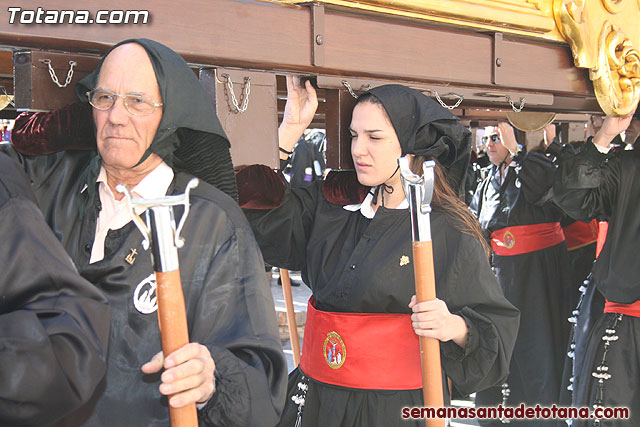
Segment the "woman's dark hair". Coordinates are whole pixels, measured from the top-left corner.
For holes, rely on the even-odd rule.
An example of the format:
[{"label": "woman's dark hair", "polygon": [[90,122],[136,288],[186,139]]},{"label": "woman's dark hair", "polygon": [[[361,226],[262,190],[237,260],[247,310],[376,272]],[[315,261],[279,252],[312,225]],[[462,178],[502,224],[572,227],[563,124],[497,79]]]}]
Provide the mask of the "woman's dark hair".
[{"label": "woman's dark hair", "polygon": [[385,114],[385,116],[390,123],[391,121],[381,101],[374,95],[370,92],[366,92],[362,94],[356,99],[354,106],[354,107],[360,104],[367,102],[373,104],[380,105]]},{"label": "woman's dark hair", "polygon": [[465,204],[458,196],[449,184],[446,177],[446,172],[436,159],[429,159],[423,156],[415,156],[411,164],[411,168],[412,172],[419,175],[423,175],[423,163],[428,160],[435,160],[434,177],[434,188],[432,202],[434,208],[443,212],[454,221],[452,225],[461,232],[469,235],[475,238],[481,243],[487,255],[489,254],[489,248],[485,239],[478,221]]}]

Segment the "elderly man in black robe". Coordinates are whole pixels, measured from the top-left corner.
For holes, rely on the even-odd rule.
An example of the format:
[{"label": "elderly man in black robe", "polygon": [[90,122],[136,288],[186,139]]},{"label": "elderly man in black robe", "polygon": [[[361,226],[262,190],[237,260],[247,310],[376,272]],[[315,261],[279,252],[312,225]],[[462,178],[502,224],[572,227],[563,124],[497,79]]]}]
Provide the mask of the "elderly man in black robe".
[{"label": "elderly man in black robe", "polygon": [[142,248],[142,237],[130,219],[124,199],[114,188],[122,182],[137,197],[154,198],[182,192],[193,175],[202,177],[203,161],[222,139],[226,148],[229,171],[221,179],[234,180],[226,139],[211,102],[184,60],[166,46],[146,39],[126,40],[111,49],[95,71],[76,85],[79,98],[92,104],[97,150],[69,150],[42,156],[23,155],[56,151],[55,147],[33,146],[28,137],[30,130],[38,134],[38,126],[22,125],[22,139],[14,132],[14,145],[33,185],[46,219],[80,269],[81,274],[106,294],[112,307],[112,330],[106,378],[89,403],[64,421],[69,425],[144,426],[169,425],[169,405],[176,408],[196,402],[201,425],[266,426],[277,423],[284,401],[286,366],[279,339],[272,299],[264,273],[262,257],[245,218],[233,199],[204,181],[190,193],[191,212],[182,231],[187,244],[179,250],[182,283],[191,343],[166,356],[159,352],[160,340],[156,314],[155,281],[150,254]]}]

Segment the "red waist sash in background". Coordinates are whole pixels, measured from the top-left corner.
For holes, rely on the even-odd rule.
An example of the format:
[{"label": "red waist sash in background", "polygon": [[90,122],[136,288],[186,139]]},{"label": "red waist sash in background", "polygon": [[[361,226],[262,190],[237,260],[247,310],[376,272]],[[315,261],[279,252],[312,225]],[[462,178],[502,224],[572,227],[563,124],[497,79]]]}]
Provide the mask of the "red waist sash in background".
[{"label": "red waist sash in background", "polygon": [[580,221],[576,221],[568,226],[563,228],[563,232],[565,236],[568,251],[577,249],[591,244],[597,241],[598,235],[598,223],[595,219],[587,223]]},{"label": "red waist sash in background", "polygon": [[506,256],[517,255],[532,252],[550,247],[560,243],[565,240],[563,232],[559,222],[507,227],[493,232],[491,236],[491,247],[495,254]]},{"label": "red waist sash in background", "polygon": [[422,389],[422,381],[419,340],[413,329],[410,314],[362,313],[350,313],[328,312],[315,309],[315,301],[312,297],[309,301],[300,366],[301,370],[312,379],[328,384],[361,389],[397,390]]},{"label": "red waist sash in background", "polygon": [[608,230],[608,222],[606,221],[599,221],[598,226],[598,232],[596,252],[596,257],[597,259],[605,243]]},{"label": "red waist sash in background", "polygon": [[619,313],[634,317],[640,317],[640,300],[633,302],[635,303],[628,304],[616,303],[605,300],[604,313]]}]

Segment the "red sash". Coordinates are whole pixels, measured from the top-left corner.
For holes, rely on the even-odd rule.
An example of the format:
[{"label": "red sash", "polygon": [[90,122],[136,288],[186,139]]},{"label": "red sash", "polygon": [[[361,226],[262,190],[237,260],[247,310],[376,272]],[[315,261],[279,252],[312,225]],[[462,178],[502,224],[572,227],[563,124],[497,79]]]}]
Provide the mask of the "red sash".
[{"label": "red sash", "polygon": [[604,313],[619,313],[630,316],[635,317],[640,317],[640,300],[633,302],[635,303],[627,304],[616,303],[605,300]]},{"label": "red sash", "polygon": [[495,254],[505,256],[517,255],[532,252],[550,247],[560,243],[565,240],[563,232],[559,222],[507,227],[493,232],[491,236],[491,246]]},{"label": "red sash", "polygon": [[570,251],[589,245],[597,241],[598,235],[598,223],[595,219],[587,223],[580,221],[576,221],[562,229],[566,239],[567,249]]},{"label": "red sash", "polygon": [[422,389],[422,381],[419,340],[413,329],[410,314],[362,313],[343,313],[322,311],[315,309],[313,296],[309,301],[300,366],[301,370],[312,379],[329,384],[358,389],[401,390]]}]

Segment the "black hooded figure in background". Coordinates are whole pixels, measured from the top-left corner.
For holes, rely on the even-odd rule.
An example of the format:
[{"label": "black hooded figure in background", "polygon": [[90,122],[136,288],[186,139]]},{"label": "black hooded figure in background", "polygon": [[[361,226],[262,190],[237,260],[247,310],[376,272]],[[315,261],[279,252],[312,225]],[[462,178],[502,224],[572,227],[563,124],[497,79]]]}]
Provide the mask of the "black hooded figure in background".
[{"label": "black hooded figure in background", "polygon": [[[56,153],[56,147],[33,147],[27,138],[14,138],[14,154],[29,175],[45,218],[83,275],[108,297],[112,314],[107,376],[89,403],[65,420],[62,425],[120,426],[169,426],[169,407],[197,403],[200,425],[249,426],[269,426],[276,423],[282,409],[286,366],[277,331],[275,313],[258,246],[245,219],[234,200],[205,181],[190,193],[191,212],[182,231],[187,243],[179,251],[181,274],[191,343],[169,355],[162,355],[155,300],[155,280],[150,254],[141,247],[142,236],[131,221],[115,186],[123,182],[131,192],[147,199],[183,192],[193,174],[207,181],[227,182],[227,192],[234,197],[235,183],[227,168],[207,175],[205,160],[215,146],[229,147],[210,100],[183,59],[164,45],[145,39],[123,41],[109,51],[96,70],[75,87],[80,98],[93,106],[97,150],[68,150]],[[34,156],[38,150],[49,155]],[[182,213],[176,209],[177,221]]]},{"label": "black hooded figure in background", "polygon": [[[249,219],[266,261],[272,265],[302,272],[303,279],[313,292],[308,308],[301,365],[290,373],[286,404],[280,425],[325,426],[424,426],[424,420],[414,421],[403,419],[402,407],[423,407],[418,334],[441,340],[442,367],[457,392],[465,395],[501,382],[506,376],[518,325],[518,311],[506,300],[489,265],[479,227],[460,197],[469,158],[470,134],[451,113],[420,92],[398,85],[385,85],[359,96],[350,125],[352,137],[351,152],[357,172],[335,172],[305,188],[287,188],[285,180],[266,166],[252,165],[237,174],[240,204]],[[411,242],[411,220],[399,178],[397,157],[413,155],[413,173],[421,173],[425,159],[436,159],[437,165],[431,217],[437,299],[416,305]],[[283,155],[290,151],[312,119],[317,107],[316,93],[309,82],[303,87],[291,77],[287,78],[288,100],[278,138]]]}]

